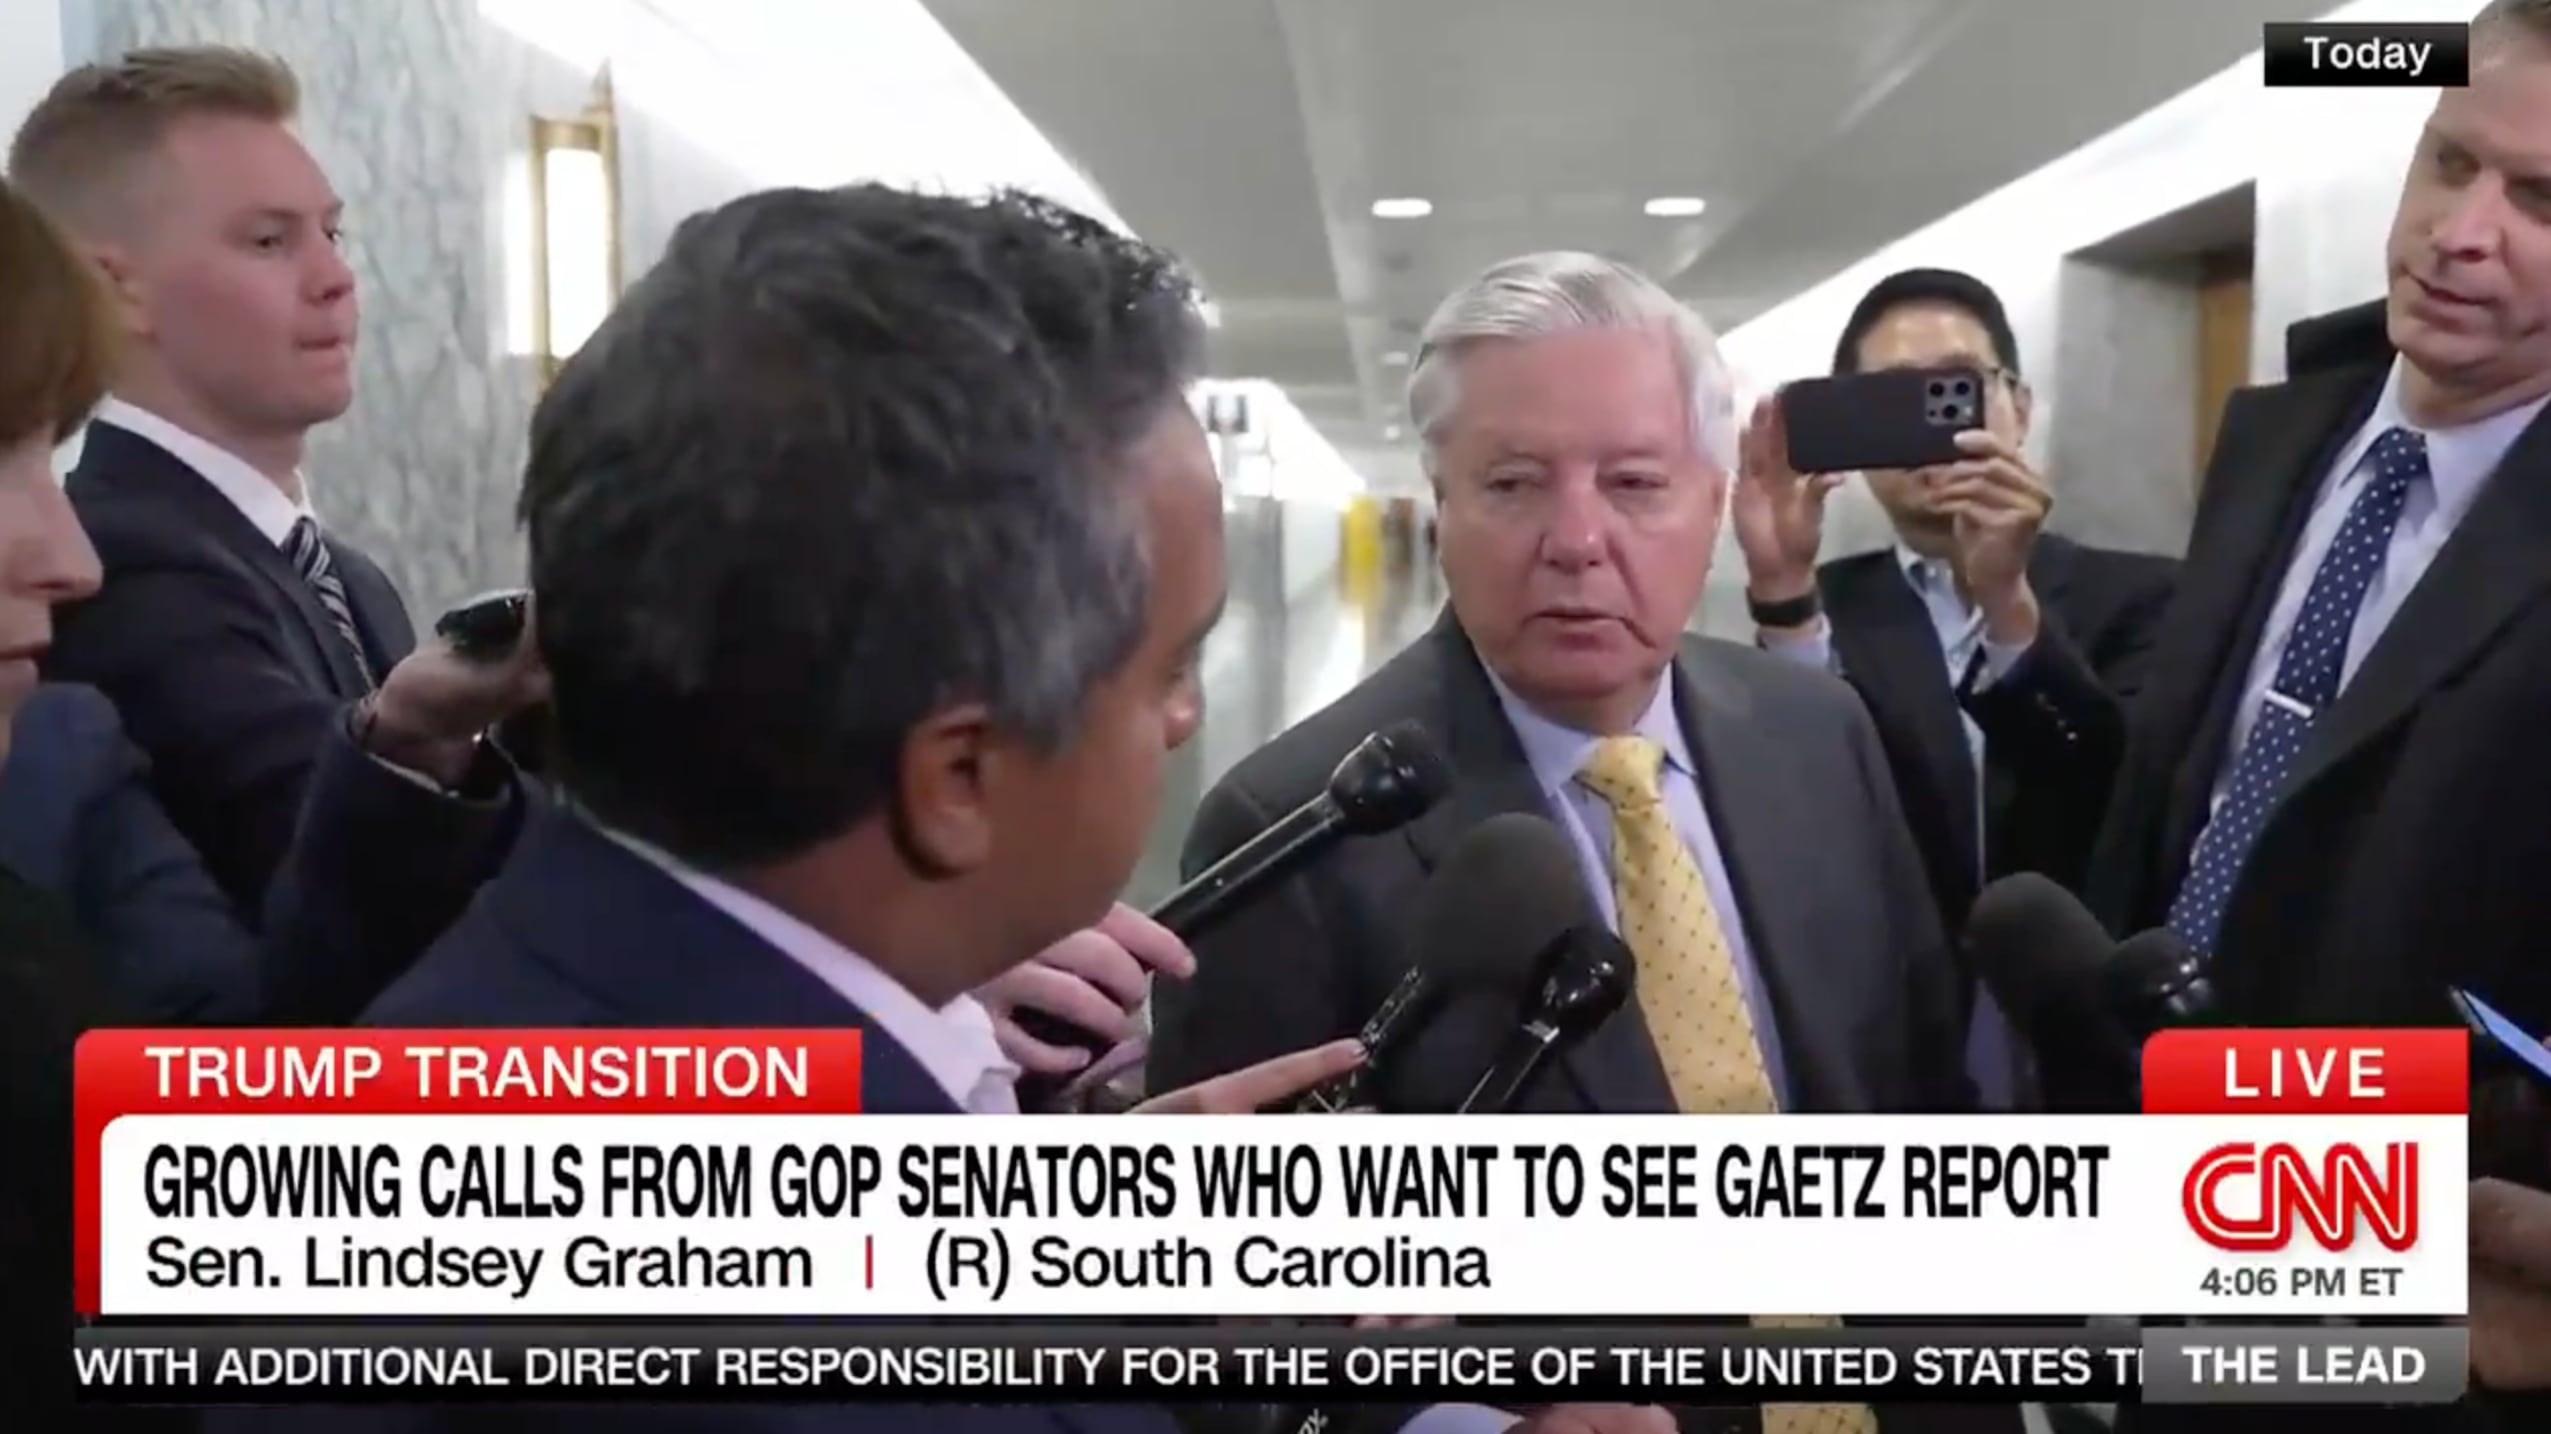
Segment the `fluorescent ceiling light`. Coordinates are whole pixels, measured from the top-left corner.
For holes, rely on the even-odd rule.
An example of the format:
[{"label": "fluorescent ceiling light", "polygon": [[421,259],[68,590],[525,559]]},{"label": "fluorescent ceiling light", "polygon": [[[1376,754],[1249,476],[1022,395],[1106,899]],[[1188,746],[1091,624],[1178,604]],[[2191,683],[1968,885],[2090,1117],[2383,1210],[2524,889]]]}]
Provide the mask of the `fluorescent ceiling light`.
[{"label": "fluorescent ceiling light", "polygon": [[1431,214],[1433,206],[1430,201],[1423,198],[1409,197],[1405,198],[1388,198],[1377,200],[1372,204],[1372,212],[1375,217],[1389,219],[1406,219],[1421,218]]},{"label": "fluorescent ceiling light", "polygon": [[1651,217],[1672,218],[1696,217],[1706,210],[1706,201],[1697,197],[1684,197],[1666,196],[1648,199],[1644,207],[1645,213]]}]

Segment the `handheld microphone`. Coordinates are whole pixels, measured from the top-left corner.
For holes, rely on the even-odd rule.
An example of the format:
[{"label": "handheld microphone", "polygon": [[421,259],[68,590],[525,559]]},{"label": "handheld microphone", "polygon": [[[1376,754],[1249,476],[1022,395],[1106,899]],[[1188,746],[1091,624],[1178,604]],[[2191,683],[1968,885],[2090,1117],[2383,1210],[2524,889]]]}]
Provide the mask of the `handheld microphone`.
[{"label": "handheld microphone", "polygon": [[[1413,967],[1357,1035],[1369,1054],[1366,1064],[1302,1098],[1295,1109],[1307,1113],[1332,1113],[1375,1106],[1393,1060],[1454,996],[1481,993],[1525,999],[1547,964],[1544,950],[1517,938],[1516,931],[1534,931],[1531,896],[1542,884],[1535,871],[1548,860],[1555,831],[1541,818],[1511,813],[1488,818],[1464,834],[1419,890],[1408,928]],[[1523,909],[1517,909],[1516,893],[1525,893]]]},{"label": "handheld microphone", "polygon": [[1968,918],[1966,940],[1969,959],[1988,992],[2039,1055],[2042,1093],[2050,1109],[2113,1110],[2136,1086],[2142,1042],[2159,1029],[2208,1023],[2215,1017],[2216,995],[2200,959],[2167,930],[2145,931],[2120,944],[2069,892],[2041,875],[2021,873],[1994,881],[1981,892]]},{"label": "handheld microphone", "polygon": [[2103,977],[2111,1010],[2118,1014],[2131,1036],[2139,1040],[2163,1029],[2206,1026],[2216,1019],[2219,1001],[2201,959],[2171,932],[2155,928],[2130,937],[2109,957]]},{"label": "handheld microphone", "polygon": [[2014,1026],[2035,1041],[2041,1033],[2058,1033],[2070,1040],[2082,1029],[2106,1026],[2108,1019],[2102,985],[2104,965],[2117,946],[2115,938],[2070,892],[2040,874],[2018,873],[1986,884],[1973,903],[1963,932],[1969,962],[1992,998]]},{"label": "handheld microphone", "polygon": [[[1520,996],[1519,1026],[1453,1113],[1511,1112],[1555,1059],[1624,1006],[1631,994],[1633,965],[1628,948],[1603,925],[1588,894],[1574,848],[1554,824],[1540,817],[1511,812],[1490,818],[1472,829],[1428,882],[1418,911],[1420,951],[1470,948]],[[1322,1434],[1334,1425],[1333,1410],[1316,1404],[1277,1405],[1269,1421],[1273,1434]]]},{"label": "handheld microphone", "polygon": [[1437,940],[1466,944],[1494,954],[1500,969],[1521,973],[1510,982],[1518,994],[1517,1026],[1466,1096],[1454,1106],[1455,1113],[1488,1113],[1513,1109],[1557,1055],[1593,1030],[1627,1001],[1633,980],[1630,953],[1605,927],[1592,901],[1574,847],[1554,824],[1537,816],[1507,813],[1482,823],[1465,838],[1462,850],[1475,861],[1458,873],[1448,861]]},{"label": "handheld microphone", "polygon": [[1634,984],[1634,962],[1625,942],[1603,925],[1588,925],[1566,932],[1550,950],[1548,969],[1518,1029],[1454,1113],[1498,1114],[1516,1110],[1552,1062],[1621,1010],[1630,1000]]},{"label": "handheld microphone", "polygon": [[1322,793],[1268,827],[1170,895],[1150,914],[1182,939],[1192,939],[1270,883],[1288,875],[1344,837],[1387,833],[1428,812],[1451,787],[1451,769],[1419,724],[1406,721],[1364,738],[1337,766]]},{"label": "handheld microphone", "polygon": [[[1245,902],[1348,836],[1381,834],[1400,828],[1432,808],[1451,787],[1451,767],[1419,724],[1406,721],[1367,736],[1337,765],[1323,792],[1256,835],[1171,894],[1149,914],[1180,939],[1190,942]],[[1083,1050],[1096,1060],[1113,1044],[1070,1023],[1038,1011],[1020,1011],[1013,1017],[1025,1033],[1048,1044]],[[1046,1104],[1071,1078],[1027,1076],[1017,1084],[1021,1108],[1034,1109]]]}]

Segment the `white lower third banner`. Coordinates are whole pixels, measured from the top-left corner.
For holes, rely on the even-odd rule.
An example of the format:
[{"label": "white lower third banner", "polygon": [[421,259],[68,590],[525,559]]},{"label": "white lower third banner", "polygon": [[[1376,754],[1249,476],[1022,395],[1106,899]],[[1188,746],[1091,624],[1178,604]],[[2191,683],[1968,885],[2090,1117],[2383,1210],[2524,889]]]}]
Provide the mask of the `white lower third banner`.
[{"label": "white lower third banner", "polygon": [[2459,1316],[2466,1308],[2465,1120],[2457,1116],[1769,1117],[964,1118],[869,1116],[141,1114],[111,1120],[97,1148],[95,1313],[132,1317],[1088,1317],[1385,1315],[1639,1317],[1726,1315],[2359,1317]]}]

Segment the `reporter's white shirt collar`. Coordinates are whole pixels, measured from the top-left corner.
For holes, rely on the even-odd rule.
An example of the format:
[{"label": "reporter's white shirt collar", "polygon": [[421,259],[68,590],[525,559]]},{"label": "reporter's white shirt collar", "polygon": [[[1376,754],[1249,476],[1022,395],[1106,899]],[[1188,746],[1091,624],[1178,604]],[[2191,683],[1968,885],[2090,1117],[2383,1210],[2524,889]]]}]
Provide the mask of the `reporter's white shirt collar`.
[{"label": "reporter's white shirt collar", "polygon": [[1018,1114],[1015,1083],[1020,1071],[1000,1050],[990,1012],[968,994],[935,1011],[875,965],[762,899],[688,866],[669,854],[594,822],[595,829],[658,868],[798,964],[870,1018],[888,1036],[910,1053],[961,1109],[970,1114]]},{"label": "reporter's white shirt collar", "polygon": [[294,526],[304,518],[317,519],[306,499],[297,502],[246,460],[158,415],[110,395],[95,410],[91,422],[103,422],[128,431],[168,451],[214,487],[276,547],[284,547]]}]

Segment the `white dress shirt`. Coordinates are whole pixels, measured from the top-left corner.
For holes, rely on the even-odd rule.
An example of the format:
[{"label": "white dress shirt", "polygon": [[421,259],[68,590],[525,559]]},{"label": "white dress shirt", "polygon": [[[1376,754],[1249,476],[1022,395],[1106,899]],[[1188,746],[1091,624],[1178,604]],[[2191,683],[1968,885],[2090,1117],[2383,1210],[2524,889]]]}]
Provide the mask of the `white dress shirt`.
[{"label": "white dress shirt", "polygon": [[769,903],[730,884],[695,870],[667,853],[596,824],[603,834],[656,866],[770,946],[791,959],[869,1017],[882,1032],[911,1055],[964,1113],[978,1115],[1019,1114],[1015,1085],[1019,1070],[1000,1049],[989,1012],[971,996],[961,995],[935,1011],[875,965]]},{"label": "white dress shirt", "polygon": [[306,497],[307,483],[301,484],[305,496],[298,500],[286,494],[276,483],[244,459],[158,415],[112,395],[102,401],[90,420],[116,426],[161,447],[193,470],[225,498],[279,549],[285,546],[293,528],[304,518],[317,521]]},{"label": "white dress shirt", "polygon": [[2426,441],[2431,482],[2411,485],[2398,522],[2351,630],[2340,677],[2342,693],[2517,439],[2551,399],[2541,399],[2504,413],[2450,428],[2433,428],[2410,422],[2401,405],[2402,363],[2397,359],[2371,413],[2326,472],[2246,675],[2230,738],[2221,759],[2212,799],[2221,803],[2238,754],[2254,726],[2312,581],[2370,473],[2367,460],[2380,435],[2397,426],[2420,433]]}]

